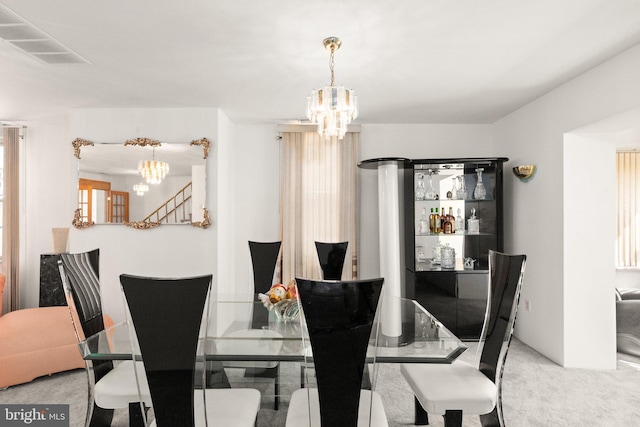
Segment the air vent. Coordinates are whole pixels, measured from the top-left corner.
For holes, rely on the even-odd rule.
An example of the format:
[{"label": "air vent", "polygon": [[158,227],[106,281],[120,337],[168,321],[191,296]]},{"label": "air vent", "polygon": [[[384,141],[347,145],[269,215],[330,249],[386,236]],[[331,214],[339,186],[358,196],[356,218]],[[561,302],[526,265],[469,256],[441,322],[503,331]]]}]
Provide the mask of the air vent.
[{"label": "air vent", "polygon": [[0,38],[23,52],[48,64],[72,64],[89,63],[88,61],[25,20],[0,3]]},{"label": "air vent", "polygon": [[35,53],[31,55],[41,60],[46,63],[51,64],[73,64],[88,63],[85,59],[79,56],[72,52],[67,53]]},{"label": "air vent", "polygon": [[33,41],[13,41],[9,42],[9,43],[26,52],[34,54],[35,53],[62,53],[67,52],[67,49],[63,46],[51,40],[37,40]]},{"label": "air vent", "polygon": [[23,22],[20,18],[7,9],[1,5],[0,6],[0,25],[11,24],[18,24]]}]

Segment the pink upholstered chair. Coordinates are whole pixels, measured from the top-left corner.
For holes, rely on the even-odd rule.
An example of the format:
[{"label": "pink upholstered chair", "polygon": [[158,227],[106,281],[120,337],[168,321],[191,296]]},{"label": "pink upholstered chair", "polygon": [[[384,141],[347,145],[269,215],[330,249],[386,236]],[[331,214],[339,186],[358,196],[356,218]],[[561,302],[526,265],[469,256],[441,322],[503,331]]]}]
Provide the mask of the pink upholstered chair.
[{"label": "pink upholstered chair", "polygon": [[[43,307],[22,309],[2,315],[0,305],[0,388],[5,388],[10,386],[29,382],[38,377],[73,369],[84,368],[85,364],[81,356],[78,346],[78,340],[75,334],[68,307],[64,306]],[[0,301],[2,296],[6,278],[4,274],[0,273]]]}]

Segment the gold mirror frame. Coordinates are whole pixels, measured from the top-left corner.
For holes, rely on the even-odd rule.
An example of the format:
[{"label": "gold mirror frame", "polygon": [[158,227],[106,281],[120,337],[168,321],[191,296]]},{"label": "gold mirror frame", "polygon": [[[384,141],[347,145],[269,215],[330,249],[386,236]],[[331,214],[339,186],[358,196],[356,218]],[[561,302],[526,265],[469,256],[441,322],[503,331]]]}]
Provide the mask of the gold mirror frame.
[{"label": "gold mirror frame", "polygon": [[[138,146],[147,147],[145,146],[156,147],[161,146],[161,142],[147,138],[137,138],[125,141],[124,146]],[[161,222],[143,221],[125,221],[123,224],[128,227],[136,229],[151,229],[160,226]],[[74,212],[74,218],[71,224],[77,229],[86,229],[96,224],[93,222],[82,221],[82,210],[78,207]],[[72,141],[74,155],[79,161],[81,158],[81,148],[87,146],[95,146],[94,142],[81,138],[77,138]],[[189,146],[200,146],[203,150],[203,159],[208,159],[211,143],[207,138],[201,138],[190,142]],[[208,228],[211,224],[209,213],[207,208],[203,207],[203,220],[190,223],[194,227],[204,229]]]}]

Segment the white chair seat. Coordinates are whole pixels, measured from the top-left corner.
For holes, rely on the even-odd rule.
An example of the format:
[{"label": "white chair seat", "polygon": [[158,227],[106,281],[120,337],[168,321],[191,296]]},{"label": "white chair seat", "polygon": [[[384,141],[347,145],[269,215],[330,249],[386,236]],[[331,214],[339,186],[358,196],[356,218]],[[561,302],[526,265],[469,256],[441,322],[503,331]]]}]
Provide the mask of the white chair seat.
[{"label": "white chair seat", "polygon": [[[220,340],[217,346],[218,351],[223,354],[231,352],[237,354],[272,355],[279,355],[284,341],[277,339],[282,337],[282,335],[272,330],[254,329],[244,329],[229,333],[223,336],[229,340]],[[222,366],[237,368],[264,368],[262,369],[274,368],[278,365],[277,361],[271,362],[267,361],[263,362],[225,361]]]},{"label": "white chair seat", "polygon": [[[94,400],[97,406],[106,409],[116,409],[128,407],[129,403],[140,402],[140,395],[146,404],[151,405],[151,398],[143,364],[138,361],[135,371],[133,361],[122,361],[118,364],[95,384],[94,391]],[[136,379],[136,369],[139,375],[141,391],[139,395]]]},{"label": "white chair seat", "polygon": [[416,397],[426,411],[431,414],[444,415],[447,410],[462,410],[465,415],[481,415],[489,413],[494,409],[497,399],[497,386],[475,367],[462,361],[456,361],[451,364],[401,364],[401,372],[411,387]]},{"label": "white chair seat", "polygon": [[[250,427],[255,425],[256,419],[256,414],[259,412],[261,396],[259,391],[255,389],[245,388],[206,389],[206,411],[209,421],[209,425],[232,427]],[[204,402],[202,396],[202,390],[196,390],[194,394],[194,404],[195,426],[205,426],[204,412]],[[149,425],[152,427],[156,426],[155,420]]]},{"label": "white chair seat", "polygon": [[[294,391],[291,398],[287,414],[286,423],[286,427],[306,426],[320,426],[320,414],[318,394],[318,388],[305,388]],[[361,390],[358,412],[358,427],[387,427],[388,423],[382,400],[378,393],[367,390]],[[310,411],[313,416],[313,422],[311,422]]]}]

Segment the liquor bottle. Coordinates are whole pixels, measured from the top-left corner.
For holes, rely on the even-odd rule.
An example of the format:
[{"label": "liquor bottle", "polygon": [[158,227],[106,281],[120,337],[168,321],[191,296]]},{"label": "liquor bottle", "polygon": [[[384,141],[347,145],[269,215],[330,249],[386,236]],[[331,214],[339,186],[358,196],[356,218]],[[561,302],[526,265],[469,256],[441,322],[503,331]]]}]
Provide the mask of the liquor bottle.
[{"label": "liquor bottle", "polygon": [[430,234],[435,234],[435,220],[434,209],[432,208],[430,209],[429,224],[429,228]]},{"label": "liquor bottle", "polygon": [[451,233],[455,233],[455,229],[456,219],[453,214],[453,209],[454,208],[450,207],[449,208],[448,218],[451,224]]},{"label": "liquor bottle", "polygon": [[453,232],[452,224],[449,216],[445,213],[444,214],[444,209],[443,207],[443,212],[442,219],[443,217],[442,228],[442,232],[446,234],[452,234]]},{"label": "liquor bottle", "polygon": [[435,211],[434,223],[435,229],[435,233],[438,234],[441,232],[441,218],[438,212],[438,208],[436,206]]}]

